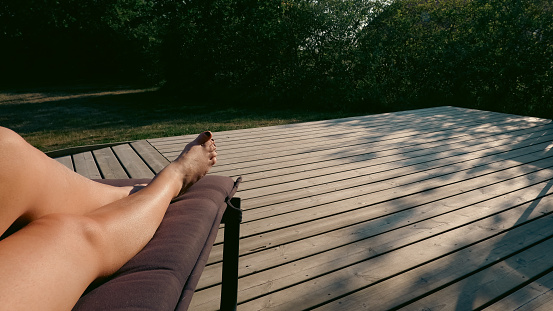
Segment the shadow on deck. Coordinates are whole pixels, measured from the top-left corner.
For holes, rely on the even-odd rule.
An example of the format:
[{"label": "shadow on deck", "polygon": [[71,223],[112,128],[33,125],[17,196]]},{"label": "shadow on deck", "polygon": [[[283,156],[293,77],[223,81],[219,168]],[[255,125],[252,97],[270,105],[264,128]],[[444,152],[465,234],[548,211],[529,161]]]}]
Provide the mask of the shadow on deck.
[{"label": "shadow on deck", "polygon": [[[553,125],[549,120],[450,107],[427,109],[280,126],[215,133],[218,144],[218,162],[211,174],[243,177],[244,181],[238,194],[245,209],[241,237],[239,295],[239,310],[275,309],[280,310],[314,309],[343,310],[361,309],[452,310],[492,309],[503,310],[546,308],[553,288],[553,201],[551,196],[553,181]],[[101,178],[151,177],[177,155],[193,135],[132,142],[57,158],[67,166],[88,177]],[[191,310],[212,310],[218,307],[222,246],[219,236],[192,302]]]}]

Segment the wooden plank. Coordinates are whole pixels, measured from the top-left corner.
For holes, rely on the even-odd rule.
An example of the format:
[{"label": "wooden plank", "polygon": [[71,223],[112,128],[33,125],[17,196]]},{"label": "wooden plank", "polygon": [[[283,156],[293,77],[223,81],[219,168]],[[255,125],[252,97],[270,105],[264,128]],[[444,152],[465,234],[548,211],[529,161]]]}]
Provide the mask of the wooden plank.
[{"label": "wooden plank", "polygon": [[[505,114],[485,112],[481,111],[465,109],[456,110],[454,107],[439,107],[433,108],[374,115],[354,117],[349,118],[308,122],[284,125],[219,132],[216,133],[224,138],[221,143],[232,141],[239,147],[244,146],[243,141],[244,137],[256,137],[256,141],[252,142],[271,140],[282,135],[299,139],[305,139],[305,133],[326,131],[341,128],[345,130],[350,130],[354,127],[359,127],[370,128],[382,125],[390,129],[399,128],[403,125],[408,125],[421,120],[421,117],[429,117],[435,120],[440,118],[445,122],[446,120],[457,119],[464,116],[472,121],[479,120],[480,123],[489,123],[495,118],[499,118],[504,120],[508,120]],[[188,136],[156,139],[150,140],[159,150],[164,151],[164,145],[170,145],[176,141],[184,142],[194,138],[189,134]],[[403,118],[404,115],[409,118]]]},{"label": "wooden plank", "polygon": [[[369,152],[365,149],[354,155],[344,158],[322,160],[314,163],[297,164],[293,167],[247,174],[247,179],[241,187],[242,191],[250,189],[302,180],[311,179],[324,176],[378,166],[382,167],[381,171],[399,170],[408,167],[412,170],[427,170],[433,167],[449,165],[463,161],[462,156],[469,156],[473,158],[480,158],[495,155],[515,149],[525,148],[536,144],[533,134],[538,132],[527,132],[528,130],[522,130],[512,135],[500,135],[482,138],[476,141],[457,141],[453,139],[444,144],[430,145],[424,144],[411,149],[404,149],[380,150],[376,152]],[[540,135],[539,139],[545,142],[548,136],[553,140],[552,135]],[[394,176],[386,174],[389,177]],[[301,170],[297,169],[301,166]]]},{"label": "wooden plank", "polygon": [[[261,128],[223,132],[216,133],[220,138],[221,146],[237,146],[244,145],[243,141],[244,137],[255,137],[248,144],[261,145],[265,145],[279,141],[283,142],[295,140],[301,140],[307,137],[313,137],[351,130],[351,128],[346,128],[346,125],[336,125],[336,120],[327,120],[323,125],[317,126],[310,122],[297,124],[285,125],[275,127]],[[175,147],[175,143],[184,144],[195,137],[190,136],[185,136],[177,138],[167,138],[163,140],[163,144],[159,141],[154,143],[156,148],[162,152],[171,151],[178,152],[182,147]],[[382,124],[388,128],[391,126],[385,122],[384,117],[380,117],[378,122],[371,122],[367,127],[375,127]],[[355,125],[359,127],[366,123],[355,119]],[[439,118],[430,113],[427,116],[433,120]],[[401,128],[400,122],[395,118],[396,128]],[[408,124],[416,119],[414,118],[410,120],[405,120],[404,123]]]},{"label": "wooden plank", "polygon": [[[329,302],[319,309],[324,310],[354,310],[358,309],[385,310],[396,307],[453,281],[515,252],[542,240],[546,237],[553,235],[553,216],[544,217],[509,231],[494,235],[504,225],[513,225],[519,218],[515,215],[498,224],[492,217],[472,226],[466,226],[411,245],[397,250],[392,253],[384,254],[327,274],[296,286],[288,288],[241,305],[246,310],[263,310],[268,304],[272,307],[283,310],[296,308],[302,309]],[[518,217],[525,212],[527,206],[518,210]]]},{"label": "wooden plank", "polygon": [[104,148],[102,149],[94,150],[93,153],[95,157],[100,171],[104,179],[125,179],[129,178],[129,177],[123,168],[121,164],[111,149],[112,148]]},{"label": "wooden plank", "polygon": [[[446,107],[439,112],[448,117],[444,128],[430,118],[407,127],[408,118],[395,122],[392,115],[378,123],[378,116],[361,120],[350,119],[347,123],[324,126],[324,121],[310,129],[299,124],[291,128],[271,128],[225,133],[226,142],[219,142],[221,160],[213,170],[215,174],[242,175],[245,180],[238,194],[243,198],[244,218],[240,268],[241,309],[248,310],[269,308],[278,309],[312,308],[314,304],[330,302],[330,309],[348,309],[334,302],[356,299],[356,293],[375,288],[369,293],[383,302],[372,309],[397,305],[439,288],[440,284],[435,282],[411,296],[402,294],[407,300],[394,303],[390,292],[409,290],[412,284],[404,281],[403,275],[412,275],[396,268],[424,271],[427,261],[443,263],[461,258],[479,259],[472,253],[485,254],[487,243],[501,230],[518,231],[520,239],[534,239],[541,225],[529,225],[524,233],[520,233],[524,226],[509,230],[517,216],[531,210],[533,219],[548,211],[550,199],[542,199],[535,210],[522,207],[512,208],[523,201],[531,205],[535,197],[542,195],[552,177],[549,162],[550,128],[542,126],[552,121]],[[192,304],[198,310],[217,309],[218,276],[221,244],[216,244],[213,249]],[[373,278],[371,268],[374,263],[383,274],[395,271],[400,274]],[[363,145],[356,145],[353,135],[348,138],[348,128],[359,130],[359,139],[366,139]],[[509,241],[515,248],[502,247],[507,257],[525,244]],[[302,134],[326,130],[311,140],[301,141]],[[259,137],[259,142],[242,144],[243,135]],[[166,154],[177,141],[166,140],[163,147]],[[464,275],[479,268],[464,266]],[[475,116],[482,125],[468,125]],[[456,246],[450,243],[456,239],[463,240]],[[412,253],[415,248],[429,251]],[[448,279],[445,273],[436,280]],[[385,123],[394,124],[395,128],[387,127]],[[425,132],[428,125],[436,128]],[[411,221],[418,221],[416,229]],[[304,148],[298,153],[299,144]]]},{"label": "wooden plank", "polygon": [[[296,151],[274,152],[271,157],[259,156],[247,156],[248,151],[247,149],[243,159],[239,162],[226,161],[222,154],[221,159],[222,164],[214,167],[213,171],[217,173],[228,172],[235,174],[248,174],[261,171],[267,171],[281,167],[292,166],[296,163],[303,160],[305,164],[312,161],[316,162],[318,156],[343,157],[351,155],[355,155],[362,150],[366,150],[372,152],[379,150],[387,151],[400,149],[404,149],[408,150],[419,147],[443,144],[447,144],[448,140],[452,140],[452,142],[465,142],[469,143],[484,138],[492,138],[500,133],[499,131],[495,133],[489,130],[480,133],[467,131],[450,134],[444,133],[437,134],[432,134],[430,139],[423,134],[412,136],[402,137],[400,141],[391,141],[387,138],[385,143],[376,141],[366,140],[362,138],[356,139],[354,143],[350,144],[343,141],[324,144],[324,148],[318,149],[319,148],[312,149],[306,148],[301,152]],[[512,126],[509,130],[516,131],[522,130],[520,126]]]},{"label": "wooden plank", "polygon": [[132,178],[153,178],[154,174],[152,171],[144,162],[131,146],[127,144],[123,145],[113,146],[113,151],[120,161],[128,175]]},{"label": "wooden plank", "polygon": [[[361,166],[380,165],[401,161],[409,163],[414,161],[420,163],[432,160],[432,155],[441,152],[459,152],[455,150],[477,148],[480,144],[504,140],[505,147],[509,147],[512,143],[505,141],[510,139],[517,140],[523,133],[513,133],[509,135],[497,135],[481,138],[477,140],[465,139],[451,139],[451,141],[406,146],[402,148],[394,147],[372,149],[370,145],[365,148],[350,148],[328,155],[313,153],[303,157],[303,164],[301,159],[293,159],[289,162],[271,163],[267,161],[252,161],[256,166],[250,165],[241,167],[236,163],[236,169],[227,171],[213,168],[214,174],[239,175],[246,176],[242,189],[248,188],[251,181],[257,186],[267,182],[263,180],[273,177],[289,175],[300,176],[305,173],[309,178],[314,170],[318,170],[319,175],[324,175],[326,169],[350,163],[356,163]],[[530,140],[542,133],[538,132],[529,132],[526,138]]]},{"label": "wooden plank", "polygon": [[[251,158],[268,157],[272,158],[286,155],[303,154],[306,152],[310,152],[326,150],[337,145],[344,147],[358,145],[384,139],[389,140],[397,137],[401,137],[425,134],[439,134],[443,137],[445,136],[443,132],[449,129],[450,131],[457,132],[454,127],[460,127],[456,122],[447,123],[437,118],[431,125],[427,123],[418,127],[412,124],[407,124],[402,127],[396,126],[393,131],[384,131],[379,128],[370,131],[366,128],[348,129],[344,129],[337,131],[323,130],[325,131],[319,131],[317,135],[301,135],[295,134],[295,138],[287,137],[281,141],[276,140],[269,136],[264,140],[257,138],[246,144],[242,143],[233,147],[231,146],[226,146],[225,140],[218,140],[218,145],[224,159],[230,163],[243,162],[245,158]],[[167,157],[176,157],[184,145],[180,145],[174,145],[172,149],[168,150],[159,150]],[[471,120],[462,126],[467,127],[472,125],[474,131],[479,129],[480,122],[476,122]],[[225,154],[226,149],[231,151]]]},{"label": "wooden plank", "polygon": [[[414,206],[401,207],[395,202],[387,202],[367,208],[357,213],[358,222],[347,219],[349,215],[341,214],[344,218],[343,227],[337,227],[333,230],[331,235],[316,235],[285,244],[266,247],[264,251],[242,256],[240,264],[242,275],[265,270],[271,268],[306,257],[313,253],[319,253],[339,248],[345,244],[368,238],[374,235],[378,235],[390,230],[396,230],[404,226],[423,221],[435,217],[448,213],[462,213],[467,221],[483,213],[491,213],[497,207],[506,208],[520,203],[529,201],[537,197],[553,177],[553,170],[543,170],[534,173],[461,193],[457,195],[447,197],[432,202],[432,204],[425,203]],[[386,222],[381,222],[380,212],[392,206],[397,207],[393,214],[385,215]],[[203,286],[212,285],[207,278],[199,283]],[[470,212],[472,208],[481,209],[482,206],[486,206],[486,210]],[[211,268],[207,267],[203,274],[209,274]],[[276,247],[279,255],[275,255]],[[445,224],[441,229],[448,228]],[[342,252],[347,255],[352,252]],[[281,252],[287,255],[280,256]],[[329,218],[329,223],[333,221]]]},{"label": "wooden plank", "polygon": [[[511,256],[507,255],[505,259],[499,261],[483,270],[462,279],[447,287],[408,305],[403,308],[403,310],[432,310],[438,307],[443,310],[476,309],[485,307],[497,297],[501,296],[520,285],[546,271],[551,268],[551,261],[542,259],[553,257],[553,240],[549,235],[543,242]],[[486,258],[488,265],[492,258]]]},{"label": "wooden plank", "polygon": [[[237,150],[232,150],[232,157],[238,160],[228,162],[235,163],[244,162],[244,157],[253,159],[261,156],[272,157],[299,154],[310,152],[320,151],[340,147],[347,147],[380,141],[389,142],[399,138],[418,139],[422,135],[426,136],[426,140],[419,140],[427,143],[429,137],[435,141],[447,139],[460,136],[473,135],[487,135],[515,130],[543,125],[531,123],[525,125],[510,121],[506,124],[500,122],[500,127],[489,124],[482,124],[468,120],[460,124],[445,125],[436,120],[435,126],[407,127],[402,130],[397,129],[389,133],[378,131],[372,133],[361,129],[359,133],[348,134],[352,129],[344,131],[339,137],[322,137],[318,139],[301,137],[300,141],[293,143],[285,143],[278,145],[274,144],[270,146],[257,146],[252,143]],[[226,149],[220,143],[222,151]],[[275,149],[278,153],[274,153]]]},{"label": "wooden plank", "polygon": [[45,153],[48,157],[56,158],[84,152],[90,152],[94,150],[101,149],[114,146],[116,145],[128,143],[129,142],[117,142],[113,143],[109,143],[89,145],[79,146],[50,151]]},{"label": "wooden plank", "polygon": [[[248,146],[269,146],[276,149],[280,146],[277,144],[290,145],[307,139],[312,140],[324,137],[330,139],[339,139],[341,135],[354,136],[359,136],[360,132],[364,130],[365,134],[372,134],[393,131],[398,131],[413,127],[413,122],[424,123],[425,127],[429,127],[431,120],[436,128],[438,120],[442,124],[446,124],[447,120],[442,117],[434,115],[428,115],[424,119],[418,118],[401,122],[395,121],[393,126],[383,120],[379,120],[380,124],[373,123],[365,125],[365,123],[356,123],[354,128],[343,126],[330,126],[326,125],[318,127],[310,126],[306,123],[301,123],[301,131],[298,127],[295,132],[289,129],[276,131],[265,131],[257,134],[249,133],[249,135],[255,135],[253,139],[248,142]],[[233,132],[231,136],[225,137],[220,140],[221,147],[228,148],[244,146],[243,139],[238,139],[234,137],[237,133]],[[179,152],[182,148],[173,144],[166,144],[162,146],[158,145],[156,147],[163,152]],[[183,144],[188,141],[179,140],[178,143]],[[476,124],[481,124],[473,120],[472,122]]]},{"label": "wooden plank", "polygon": [[[271,285],[270,286],[271,290],[278,290],[278,286],[276,284],[277,281],[280,281],[285,278],[284,272],[287,269],[291,271],[296,271],[298,270],[294,270],[298,262],[294,262],[294,266],[293,267],[291,266],[286,268],[281,271],[273,271],[269,268],[271,270],[264,270],[268,273],[265,273],[267,275],[260,275],[264,273],[260,273],[259,278],[261,280],[266,280],[266,282]],[[261,253],[255,253],[257,254],[252,254],[252,258],[256,258],[255,259],[254,261],[247,261],[251,264],[255,261],[256,262],[262,262],[265,260],[261,257],[257,257]],[[265,239],[268,241],[274,241],[270,236],[270,234],[263,234]],[[280,245],[275,251],[280,254],[280,253],[284,252],[284,250],[280,248],[284,246],[285,245]],[[213,265],[207,267],[204,273],[204,275],[212,268],[210,267],[215,267],[218,265]],[[287,227],[287,230],[297,233],[296,229],[291,227]],[[278,280],[271,279],[270,280],[269,275],[278,276]],[[198,297],[207,297],[211,296],[209,294],[204,296],[200,290],[200,294]],[[324,235],[322,237],[321,235],[321,240],[326,240],[330,237]],[[267,288],[262,285],[257,284],[259,285],[253,285],[259,288]],[[302,249],[310,249],[308,245],[303,245]],[[536,150],[539,150],[539,148],[543,148],[546,146],[535,146]],[[210,288],[212,294],[214,289],[215,290],[219,288],[213,287]],[[255,273],[257,272],[252,272],[251,268],[248,272],[249,273]],[[286,256],[289,257],[290,253],[286,252]],[[290,286],[289,282],[288,284],[284,286]],[[466,191],[466,188],[463,188],[464,191]],[[331,255],[330,257],[334,258],[335,257]],[[433,200],[430,198],[428,198],[428,200]],[[301,204],[297,205],[303,206],[305,206]],[[274,255],[273,255],[273,257],[279,257]],[[300,275],[297,273],[293,273],[291,274],[296,274]],[[520,146],[518,147],[522,148],[524,147]],[[322,218],[323,221],[326,218]],[[244,258],[248,257],[247,255],[246,257],[242,257]],[[270,182],[267,184],[271,184]],[[285,183],[287,182],[283,182],[283,184]],[[278,263],[276,264],[280,264],[282,263]],[[202,281],[200,281],[201,283],[202,285]],[[211,285],[207,285],[205,286],[209,286]],[[314,251],[317,252],[317,250]],[[198,299],[200,298],[195,298]]]},{"label": "wooden plank", "polygon": [[[483,183],[470,188],[462,187],[463,191],[471,194],[474,198],[464,195],[460,197],[454,196],[459,193],[455,184],[441,189],[442,194],[427,201],[424,196],[414,196],[402,198],[391,201],[384,201],[379,203],[366,205],[361,208],[355,209],[345,212],[338,210],[336,214],[325,218],[321,218],[287,227],[283,230],[263,232],[257,235],[241,238],[241,251],[242,255],[255,254],[260,250],[271,249],[293,242],[323,234],[337,230],[375,219],[385,218],[396,219],[386,213],[391,210],[399,215],[410,214],[418,211],[411,208],[415,206],[425,206],[425,202],[436,202],[440,205],[443,199],[450,206],[459,206],[454,202],[459,199],[461,203],[468,202],[478,202],[483,199],[477,195],[479,191],[486,191],[488,195],[502,193],[502,189],[481,187]],[[210,263],[218,261],[222,258],[222,246],[218,244],[213,247]],[[544,171],[526,176],[521,176],[523,186],[525,178],[535,178],[544,173],[546,177],[548,172]],[[349,206],[343,209],[351,209],[351,205],[345,201],[334,204],[336,209],[342,209],[340,206]],[[521,182],[515,184],[515,180],[507,179],[498,183],[513,181],[513,185],[520,185]],[[425,215],[433,215],[430,211],[425,211],[421,217]],[[267,219],[266,224],[270,224],[273,220]],[[418,220],[413,214],[413,221]],[[267,264],[273,262],[268,259]]]},{"label": "wooden plank", "polygon": [[[240,261],[239,284],[241,302],[263,294],[263,290],[270,287],[272,291],[297,284],[327,273],[326,266],[331,266],[335,269],[348,266],[357,262],[392,251],[424,239],[489,216],[498,213],[496,217],[505,218],[503,212],[513,206],[513,202],[532,200],[542,191],[544,183],[520,190],[506,195],[500,195],[490,200],[477,202],[486,196],[476,191],[451,198],[392,215],[388,215],[385,222],[380,219],[371,220],[332,232],[332,234],[317,236],[285,245],[248,256],[243,256]],[[220,264],[207,266],[197,288],[209,287],[220,282]],[[211,302],[216,287],[199,296]],[[496,191],[509,184],[504,183],[488,191]],[[552,178],[553,170],[546,178]],[[419,228],[434,228],[431,230],[423,230]],[[393,236],[387,232],[394,230]]]},{"label": "wooden plank", "polygon": [[93,179],[102,179],[101,175],[97,167],[93,156],[91,152],[84,152],[73,155],[73,159],[75,171],[81,175],[88,178]]},{"label": "wooden plank", "polygon": [[[288,146],[293,150],[297,150],[298,143],[307,148],[315,142],[322,146],[326,145],[335,141],[349,137],[354,142],[358,139],[363,139],[386,136],[392,132],[395,136],[403,130],[413,132],[414,128],[419,132],[440,132],[452,127],[466,126],[471,123],[475,126],[483,123],[472,120],[466,120],[466,124],[455,121],[447,122],[436,117],[432,124],[426,123],[417,126],[411,122],[399,127],[395,122],[387,125],[387,131],[380,128],[365,128],[361,127],[347,128],[337,131],[332,135],[329,134],[329,130],[333,132],[333,128],[323,130],[319,130],[317,135],[312,136],[306,135],[302,135],[305,130],[294,132],[293,137],[285,137],[283,142],[278,145],[278,141],[272,136],[255,137],[257,138],[245,144],[241,141],[237,141],[234,145],[227,145],[227,138],[223,139],[218,143],[221,147],[221,151],[234,147],[235,151],[228,155],[237,158],[243,158],[244,155],[252,155],[252,151],[257,155],[267,152],[269,148],[281,151],[282,146]],[[536,126],[547,122],[543,121],[541,123],[533,122],[520,122],[520,120],[510,119],[498,119],[505,123],[516,124],[519,126]],[[167,156],[175,156],[182,149],[183,145],[180,145],[173,150],[163,149],[159,148],[162,153]],[[489,127],[489,123],[485,123],[484,126]],[[320,139],[325,136],[327,139]],[[496,120],[489,120],[490,122]]]},{"label": "wooden plank", "polygon": [[[279,204],[268,205],[263,209],[255,209],[254,213],[258,214],[266,209],[270,212],[274,209],[278,216],[270,219],[266,216],[257,218],[267,218],[267,221],[253,222],[248,222],[246,216],[253,213],[247,213],[244,218],[246,222],[242,225],[242,235],[253,237],[264,232],[262,240],[268,239],[275,243],[282,240],[286,235],[270,232],[279,228],[287,228],[299,238],[298,232],[305,234],[317,234],[312,231],[306,231],[309,227],[306,222],[315,223],[321,219],[322,223],[319,230],[331,229],[333,223],[338,226],[344,224],[346,220],[344,213],[351,210],[351,221],[358,220],[359,206],[372,206],[378,203],[396,199],[399,191],[403,194],[399,197],[412,196],[418,193],[423,193],[433,185],[438,187],[432,190],[433,197],[424,196],[424,200],[434,200],[460,192],[482,187],[487,184],[514,177],[518,175],[538,170],[540,165],[551,165],[548,158],[532,164],[536,166],[520,166],[521,163],[504,161],[490,164],[486,164],[487,168],[480,171],[478,175],[472,174],[463,177],[462,171],[456,173],[456,177],[445,182],[440,178],[435,178],[433,182],[420,183],[413,181],[410,186],[404,186],[400,188],[391,187],[383,192],[375,191],[370,194],[356,194],[359,190],[353,189],[345,190],[331,194],[335,197],[324,195],[316,200],[311,197]],[[247,249],[256,249],[267,246],[264,244],[257,244],[252,241],[244,240],[241,244]],[[336,222],[329,222],[330,217],[338,218]],[[473,178],[479,175],[486,176],[486,179]],[[468,163],[465,170],[474,168]],[[373,186],[381,185],[387,185],[379,183]],[[217,247],[214,247],[214,253],[216,253]],[[310,205],[314,208],[307,209]],[[292,213],[295,209],[299,212]],[[396,182],[401,185],[405,183]],[[265,198],[257,198],[261,200]]]},{"label": "wooden plank", "polygon": [[[471,147],[462,148],[462,145],[453,146],[458,152],[452,151],[451,146],[439,147],[434,148],[421,159],[425,166],[410,164],[411,160],[405,161],[405,154],[383,153],[375,152],[371,157],[370,161],[358,162],[337,166],[330,167],[320,170],[315,175],[310,171],[293,174],[282,177],[268,178],[252,183],[245,182],[241,192],[242,198],[246,199],[276,194],[280,192],[285,194],[288,200],[294,197],[290,194],[294,191],[298,192],[307,187],[312,187],[321,185],[320,189],[331,187],[337,183],[341,184],[338,188],[334,187],[334,191],[364,183],[370,176],[370,183],[375,183],[381,175],[385,180],[404,175],[418,173],[427,175],[446,175],[451,172],[445,171],[442,167],[455,164],[455,170],[460,171],[482,163],[490,163],[499,159],[508,159],[522,157],[533,152],[539,152],[553,142],[553,134],[541,137],[539,141],[534,140],[528,141],[517,141],[513,137],[511,142],[501,140],[488,144],[488,148],[483,149],[477,145],[477,151],[468,153]],[[517,142],[516,149],[510,143]],[[438,167],[432,171],[433,167]]]},{"label": "wooden plank", "polygon": [[486,310],[495,311],[517,310],[520,311],[550,311],[553,300],[553,272],[549,272],[511,294],[486,308]]},{"label": "wooden plank", "polygon": [[54,159],[71,170],[74,171],[73,162],[73,161],[70,155],[67,156],[65,156],[56,158]]},{"label": "wooden plank", "polygon": [[[426,208],[416,212],[416,210],[405,210],[404,214],[409,216],[404,217],[397,212],[394,217],[388,216],[383,224],[378,217],[374,225],[366,224],[353,225],[350,229],[341,229],[337,231],[331,231],[333,234],[310,238],[292,243],[297,244],[297,248],[293,248],[288,244],[281,244],[275,243],[275,249],[270,245],[274,240],[270,234],[265,234],[269,245],[266,249],[266,256],[261,255],[265,252],[257,253],[253,253],[250,258],[249,256],[242,257],[241,262],[244,266],[247,273],[251,273],[257,270],[263,270],[268,268],[272,265],[278,265],[284,262],[290,261],[307,256],[311,252],[316,254],[325,250],[326,247],[332,248],[338,246],[331,241],[349,243],[353,237],[361,239],[365,237],[359,235],[363,228],[374,228],[374,230],[390,230],[396,225],[401,226],[418,221],[417,217],[423,217],[432,216],[433,213],[439,213],[446,212],[450,209],[456,209],[462,207],[462,204],[473,204],[485,196],[479,197],[479,192],[487,194],[498,194],[505,187],[505,183],[486,190],[477,189],[473,192],[468,192],[460,197],[455,197],[447,198],[443,203],[435,202],[424,207]],[[525,190],[516,194],[499,196],[506,203],[525,201],[524,197],[532,199],[532,195],[540,192],[543,187],[539,185],[535,186],[536,191]],[[270,283],[272,288],[277,287],[277,282],[262,276],[262,279]],[[476,208],[488,207],[494,204],[489,202],[477,204]],[[282,271],[273,274],[280,279],[288,275]],[[383,208],[388,208],[395,205],[392,201],[388,205],[384,204]],[[528,176],[528,180],[521,179],[522,184],[536,177]],[[298,262],[294,262],[293,266],[298,268],[301,266]],[[371,219],[362,215],[358,215],[360,219]],[[204,275],[209,274],[210,266],[205,270]],[[436,207],[436,204],[440,204],[440,209],[433,211]],[[320,226],[324,228],[325,223],[323,218]],[[405,219],[405,223],[398,222],[397,219]],[[353,251],[348,251],[343,254],[353,254]],[[505,205],[496,199],[500,203],[495,203],[499,206]],[[290,227],[290,231],[296,232],[296,229]],[[366,234],[378,234],[378,232],[369,232]],[[284,257],[278,263],[278,256]],[[437,221],[437,223],[443,223],[447,220]],[[343,235],[338,234],[340,231],[344,231]],[[373,244],[372,249],[378,251]],[[408,200],[404,205],[409,206]],[[290,271],[297,271],[289,267]],[[509,185],[513,181],[507,181]],[[466,212],[466,216],[472,213]],[[362,247],[358,249],[368,249]],[[332,254],[331,258],[336,257]],[[417,204],[415,201],[411,204]],[[339,222],[338,218],[335,222]],[[265,265],[269,263],[269,267]],[[317,239],[321,241],[316,242]],[[246,260],[249,258],[253,260]]]},{"label": "wooden plank", "polygon": [[[297,190],[297,193],[304,196],[295,198],[295,194],[291,191],[274,195],[268,194],[264,197],[258,197],[245,200],[249,208],[260,207],[243,219],[248,223],[249,217],[256,217],[253,219],[262,219],[274,215],[290,214],[300,210],[303,215],[307,212],[306,207],[317,207],[317,211],[324,211],[323,205],[346,200],[356,202],[378,202],[390,200],[398,197],[420,193],[431,190],[435,192],[440,190],[439,188],[448,185],[455,185],[455,187],[462,188],[460,182],[464,181],[477,182],[481,180],[485,183],[493,181],[496,176],[505,176],[514,177],[525,172],[533,171],[540,166],[548,167],[551,163],[550,157],[534,162],[530,165],[521,167],[521,163],[536,160],[533,154],[527,155],[522,154],[509,159],[490,161],[490,163],[481,162],[477,159],[469,160],[459,164],[455,170],[446,170],[442,173],[443,168],[437,168],[424,172],[414,173],[404,176],[400,175],[393,179],[388,180],[384,177],[376,179],[375,183],[368,181],[356,187],[342,188],[342,182],[337,185],[326,185]],[[475,179],[479,176],[486,176],[486,179]],[[328,191],[319,191],[328,187]],[[331,189],[341,189],[335,192]],[[480,170],[475,173],[474,168]],[[397,195],[399,190],[402,195]],[[302,208],[297,208],[298,203]],[[287,195],[291,199],[287,201]],[[351,206],[358,206],[358,203]],[[512,155],[517,155],[513,151]]]},{"label": "wooden plank", "polygon": [[[296,132],[297,129],[314,128],[318,130],[322,127],[334,127],[351,124],[359,124],[363,122],[377,125],[391,119],[398,121],[403,116],[412,117],[409,121],[422,116],[435,115],[441,113],[449,113],[452,111],[451,107],[437,107],[435,108],[385,113],[374,115],[358,116],[328,120],[314,121],[290,124],[261,127],[224,131],[217,132],[217,135],[232,139],[240,139],[238,137],[246,137],[264,136],[268,135],[273,136],[276,134],[284,132]],[[194,139],[196,134],[188,135],[149,139],[150,143],[162,150],[164,145],[170,145],[177,141],[188,141]],[[466,114],[468,110],[463,110],[458,112]]]},{"label": "wooden plank", "polygon": [[223,173],[227,172],[238,175],[248,175],[246,182],[269,177],[297,173],[299,168],[304,171],[328,167],[338,164],[357,162],[361,160],[373,160],[376,156],[375,152],[389,152],[394,151],[398,155],[403,154],[405,158],[412,159],[423,154],[431,154],[435,151],[455,149],[456,144],[459,148],[476,145],[494,141],[524,138],[530,139],[544,135],[553,125],[516,129],[510,132],[492,133],[488,135],[479,135],[475,137],[466,133],[462,135],[448,137],[447,139],[435,140],[435,136],[430,139],[421,134],[414,137],[405,137],[398,140],[386,140],[386,142],[375,142],[363,144],[358,146],[346,147],[340,145],[333,149],[314,152],[308,154],[288,156],[277,159],[262,159],[221,167],[217,165],[212,169],[217,173]]},{"label": "wooden plank", "polygon": [[131,146],[138,154],[150,168],[155,174],[159,173],[163,168],[169,164],[169,161],[157,150],[149,143],[144,140],[132,142]]}]

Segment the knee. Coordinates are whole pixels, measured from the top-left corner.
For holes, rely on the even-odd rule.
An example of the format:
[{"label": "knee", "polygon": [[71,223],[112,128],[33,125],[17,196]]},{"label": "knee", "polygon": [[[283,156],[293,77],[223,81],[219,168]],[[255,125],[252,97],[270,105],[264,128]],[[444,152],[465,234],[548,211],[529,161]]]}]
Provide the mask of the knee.
[{"label": "knee", "polygon": [[106,243],[101,227],[97,222],[90,218],[85,216],[69,214],[49,214],[31,222],[35,226],[40,226],[45,234],[44,238],[54,242],[63,249],[79,263],[94,267],[99,271],[102,266],[102,248]]},{"label": "knee", "polygon": [[24,139],[18,134],[12,130],[4,127],[0,127],[0,145],[10,144],[9,145],[15,144],[16,145],[21,144],[25,144],[26,143]]},{"label": "knee", "polygon": [[20,180],[29,178],[29,176],[24,174],[24,172],[28,172],[33,176],[37,176],[37,171],[31,171],[30,167],[35,167],[40,164],[37,155],[46,156],[37,149],[33,147],[17,133],[7,128],[0,127],[0,181],[4,180],[12,180],[16,178]]},{"label": "knee", "polygon": [[52,232],[57,235],[63,237],[71,237],[80,238],[90,244],[95,244],[100,241],[101,233],[100,227],[97,222],[88,217],[80,215],[71,214],[53,213],[44,216],[35,221],[41,223],[52,228]]},{"label": "knee", "polygon": [[29,150],[30,146],[20,135],[13,131],[7,128],[0,127],[0,158],[1,164],[8,161],[19,161],[24,159]]}]

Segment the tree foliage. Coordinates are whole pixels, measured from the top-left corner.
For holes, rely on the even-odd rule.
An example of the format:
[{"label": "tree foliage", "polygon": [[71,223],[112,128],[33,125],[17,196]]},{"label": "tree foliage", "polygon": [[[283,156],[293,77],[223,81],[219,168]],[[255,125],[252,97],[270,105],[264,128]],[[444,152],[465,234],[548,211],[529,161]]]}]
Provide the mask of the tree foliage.
[{"label": "tree foliage", "polygon": [[366,64],[360,74],[365,77],[364,86],[367,94],[374,92],[373,99],[388,105],[406,103],[423,105],[427,102],[432,103],[462,105],[485,109],[545,115],[551,112],[553,49],[553,16],[551,1],[451,0],[447,1],[409,1],[395,2],[376,18],[363,34],[360,54]]},{"label": "tree foliage", "polygon": [[186,97],[198,97],[237,103],[273,103],[281,105],[300,105],[332,109],[391,110],[446,104],[551,117],[553,88],[553,4],[550,0],[244,0],[5,0],[0,2],[0,68],[3,80],[99,78],[114,77],[140,79],[164,85],[165,89],[179,92]]}]

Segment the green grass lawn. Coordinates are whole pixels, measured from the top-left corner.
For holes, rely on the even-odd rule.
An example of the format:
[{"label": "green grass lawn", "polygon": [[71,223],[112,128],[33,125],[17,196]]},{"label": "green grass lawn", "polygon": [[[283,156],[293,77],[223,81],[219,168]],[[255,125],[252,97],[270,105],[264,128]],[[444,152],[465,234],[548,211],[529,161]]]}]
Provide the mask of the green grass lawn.
[{"label": "green grass lawn", "polygon": [[0,125],[14,130],[20,134],[31,144],[45,152],[69,147],[161,137],[198,133],[205,130],[218,131],[293,123],[298,122],[346,117],[354,115],[340,112],[317,112],[301,110],[279,110],[263,104],[253,108],[234,108],[229,105],[221,105],[214,103],[190,102],[164,94],[155,88],[134,88],[116,85],[100,86],[77,86],[0,90]]}]

